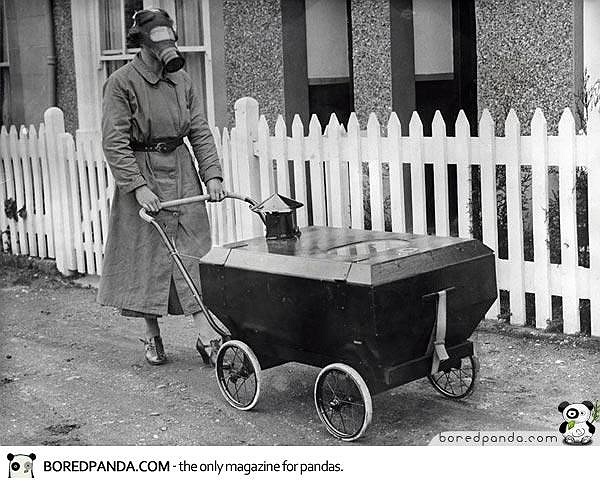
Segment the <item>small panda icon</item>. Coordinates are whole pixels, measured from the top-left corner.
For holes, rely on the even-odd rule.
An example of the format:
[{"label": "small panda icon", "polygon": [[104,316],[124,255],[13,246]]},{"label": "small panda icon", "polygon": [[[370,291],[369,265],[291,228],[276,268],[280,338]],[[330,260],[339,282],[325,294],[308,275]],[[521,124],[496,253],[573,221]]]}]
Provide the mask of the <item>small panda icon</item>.
[{"label": "small panda icon", "polygon": [[566,401],[558,405],[558,409],[562,414],[565,421],[559,427],[559,431],[564,435],[564,441],[568,444],[579,444],[584,445],[590,443],[596,427],[589,421],[594,405],[589,401],[584,401],[580,403],[575,403],[571,404]]},{"label": "small panda icon", "polygon": [[33,478],[33,462],[37,456],[32,453],[28,455],[20,454],[14,455],[10,453],[6,455],[9,462],[9,478]]}]

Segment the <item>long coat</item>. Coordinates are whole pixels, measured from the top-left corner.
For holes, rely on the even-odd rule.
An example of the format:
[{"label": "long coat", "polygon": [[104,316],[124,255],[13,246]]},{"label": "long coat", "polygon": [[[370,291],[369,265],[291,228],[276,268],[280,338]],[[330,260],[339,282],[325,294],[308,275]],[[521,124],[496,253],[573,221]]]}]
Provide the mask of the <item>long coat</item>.
[{"label": "long coat", "polygon": [[[155,229],[139,217],[140,207],[135,197],[135,189],[145,184],[163,201],[202,194],[199,177],[205,182],[213,178],[222,178],[221,167],[212,135],[206,120],[202,117],[200,101],[192,86],[190,76],[183,71],[168,74],[164,77],[150,69],[138,54],[132,61],[112,74],[104,86],[102,130],[104,152],[116,184],[112,205],[102,275],[98,295],[99,303],[138,313],[160,315],[167,314],[171,284],[173,279],[183,313],[189,314],[199,311],[198,306]],[[205,205],[201,202],[160,211],[157,217],[182,254],[198,258],[204,255],[211,247],[210,229]],[[160,137],[188,137],[198,163],[197,171],[186,145],[181,145],[171,153],[147,152],[133,152],[130,141],[147,142]],[[193,280],[199,284],[199,265],[196,259],[185,259],[185,265]]]}]

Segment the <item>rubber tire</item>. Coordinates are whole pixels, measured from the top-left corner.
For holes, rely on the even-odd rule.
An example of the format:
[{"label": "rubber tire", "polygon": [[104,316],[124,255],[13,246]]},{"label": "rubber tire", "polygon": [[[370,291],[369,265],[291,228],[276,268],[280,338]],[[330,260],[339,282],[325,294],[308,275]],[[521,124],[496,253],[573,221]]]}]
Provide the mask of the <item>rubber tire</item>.
[{"label": "rubber tire", "polygon": [[[215,374],[219,388],[224,397],[231,406],[242,411],[247,411],[252,409],[256,404],[260,395],[261,375],[261,369],[260,364],[256,356],[249,346],[238,340],[230,340],[222,344],[217,355],[215,370]],[[225,351],[229,348],[233,348],[234,347],[241,349],[249,360],[253,368],[256,379],[256,389],[255,394],[252,400],[248,405],[242,406],[234,400],[224,386],[219,376]]]},{"label": "rubber tire", "polygon": [[457,395],[450,393],[441,387],[433,378],[431,374],[427,376],[429,380],[434,389],[444,396],[451,399],[456,399],[456,400],[464,398],[468,396],[473,392],[477,378],[478,373],[479,369],[479,361],[476,356],[468,356],[471,363],[472,371],[472,379],[469,387],[466,391],[459,395]]},{"label": "rubber tire", "polygon": [[[372,419],[372,401],[370,392],[364,380],[358,372],[352,367],[342,363],[334,363],[323,368],[315,380],[314,395],[315,408],[320,419],[327,429],[329,433],[340,440],[350,442],[359,439],[364,433]],[[365,409],[363,422],[360,430],[351,436],[347,436],[340,433],[327,419],[320,408],[318,398],[319,385],[326,375],[331,370],[341,371],[350,377],[359,390]]]}]

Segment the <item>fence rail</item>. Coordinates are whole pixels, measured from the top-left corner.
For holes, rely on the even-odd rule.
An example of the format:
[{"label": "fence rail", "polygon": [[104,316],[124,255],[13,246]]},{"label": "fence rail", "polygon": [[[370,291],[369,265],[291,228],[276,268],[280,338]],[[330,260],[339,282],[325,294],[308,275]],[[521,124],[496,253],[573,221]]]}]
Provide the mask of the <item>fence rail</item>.
[{"label": "fence rail", "polygon": [[[531,135],[522,136],[520,123],[513,110],[505,119],[505,137],[495,137],[493,118],[484,109],[475,138],[462,111],[455,122],[455,136],[446,136],[446,124],[438,111],[433,120],[431,137],[423,137],[423,126],[416,112],[410,120],[407,136],[394,112],[383,126],[372,113],[363,131],[354,113],[345,128],[333,114],[324,128],[314,115],[306,129],[297,115],[289,128],[279,115],[272,132],[254,99],[244,97],[235,104],[235,127],[213,132],[222,164],[227,188],[262,200],[275,191],[307,203],[298,213],[299,225],[324,225],[481,238],[497,255],[498,286],[503,292],[487,316],[510,312],[512,323],[523,324],[528,318],[543,329],[561,313],[565,333],[587,332],[600,337],[600,226],[587,224],[600,216],[600,115],[594,111],[588,123],[588,135],[576,134],[574,118],[569,110],[563,112],[557,135],[548,135],[544,114],[537,109],[531,123]],[[100,274],[111,198],[114,184],[102,154],[99,133],[78,131],[75,139],[65,132],[61,111],[53,107],[45,113],[45,123],[39,127],[2,129],[0,136],[0,197],[13,200],[26,211],[9,218],[4,211],[0,216],[4,248],[19,254],[56,258],[59,271]],[[261,224],[243,205],[227,199],[223,204],[209,205],[213,242],[217,245],[262,234]],[[587,182],[587,193],[582,192],[581,181]]]}]

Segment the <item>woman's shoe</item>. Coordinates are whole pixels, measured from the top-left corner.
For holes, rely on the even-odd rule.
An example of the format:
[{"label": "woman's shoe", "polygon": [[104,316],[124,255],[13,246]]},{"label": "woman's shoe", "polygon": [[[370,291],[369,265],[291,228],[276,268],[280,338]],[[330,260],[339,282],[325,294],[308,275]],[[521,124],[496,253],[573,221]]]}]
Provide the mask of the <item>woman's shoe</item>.
[{"label": "woman's shoe", "polygon": [[156,336],[149,339],[139,339],[144,343],[145,347],[145,358],[148,363],[152,365],[161,365],[167,362],[167,358],[165,354],[163,345],[162,340],[160,336]]}]

